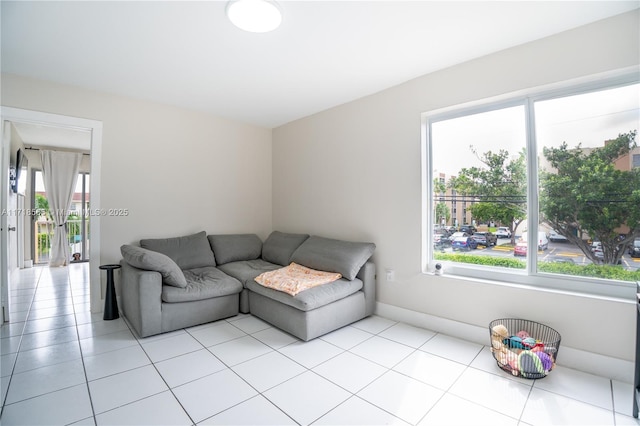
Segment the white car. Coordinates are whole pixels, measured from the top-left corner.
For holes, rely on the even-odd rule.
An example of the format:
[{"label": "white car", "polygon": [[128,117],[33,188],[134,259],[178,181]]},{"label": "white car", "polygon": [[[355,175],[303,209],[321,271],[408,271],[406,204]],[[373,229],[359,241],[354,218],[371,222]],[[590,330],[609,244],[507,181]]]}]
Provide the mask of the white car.
[{"label": "white car", "polygon": [[551,230],[549,234],[549,240],[552,242],[567,242],[568,240],[566,237],[560,234],[555,230]]},{"label": "white car", "polygon": [[452,241],[456,238],[461,237],[468,237],[469,235],[469,234],[465,232],[460,232],[460,231],[452,234],[449,238],[450,241]]},{"label": "white car", "polygon": [[[542,251],[547,250],[549,241],[547,236],[545,232],[539,230],[538,234],[538,238],[537,247],[539,251]],[[526,242],[528,233],[525,231],[522,235],[520,239],[522,241]]]},{"label": "white car", "polygon": [[499,227],[495,233],[495,234],[497,237],[498,238],[511,238],[511,231],[506,227]]}]

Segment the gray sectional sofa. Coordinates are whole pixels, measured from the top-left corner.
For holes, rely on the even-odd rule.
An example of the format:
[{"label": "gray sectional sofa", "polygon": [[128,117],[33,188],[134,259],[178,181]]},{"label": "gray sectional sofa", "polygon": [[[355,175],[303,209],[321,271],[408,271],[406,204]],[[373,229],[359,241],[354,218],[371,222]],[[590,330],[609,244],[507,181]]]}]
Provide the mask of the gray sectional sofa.
[{"label": "gray sectional sofa", "polygon": [[[263,243],[256,234],[207,235],[204,231],[193,235],[163,239],[142,239],[139,246],[122,245],[120,304],[124,315],[140,337],[144,337],[218,320],[242,313],[249,313],[303,340],[310,340],[371,315],[375,304],[375,266],[370,260],[376,246],[372,243],[353,242],[306,235],[274,231]],[[259,284],[254,279],[264,272],[279,270],[292,262],[315,270],[340,273],[340,279],[302,291],[294,296]]]}]

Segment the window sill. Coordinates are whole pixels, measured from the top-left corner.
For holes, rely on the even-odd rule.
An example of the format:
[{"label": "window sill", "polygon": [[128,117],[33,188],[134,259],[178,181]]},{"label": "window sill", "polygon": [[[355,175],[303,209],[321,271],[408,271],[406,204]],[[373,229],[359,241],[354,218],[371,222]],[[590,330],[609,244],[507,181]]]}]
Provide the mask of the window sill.
[{"label": "window sill", "polygon": [[[503,270],[492,268],[465,268],[461,266],[443,263],[444,273],[438,274],[430,270],[422,273],[436,278],[451,279],[476,283],[484,285],[503,286],[541,292],[612,301],[635,303],[637,284],[632,282],[618,282],[607,280],[600,280],[586,277],[564,276],[557,276],[549,274],[541,274],[532,276],[514,273],[508,273]],[[501,279],[495,279],[496,275],[500,275]]]}]

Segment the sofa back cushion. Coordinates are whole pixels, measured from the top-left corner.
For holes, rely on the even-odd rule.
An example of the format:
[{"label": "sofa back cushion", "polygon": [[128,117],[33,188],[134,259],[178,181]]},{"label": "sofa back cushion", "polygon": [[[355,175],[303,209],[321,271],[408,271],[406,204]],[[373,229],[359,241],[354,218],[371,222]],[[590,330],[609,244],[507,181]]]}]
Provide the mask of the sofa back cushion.
[{"label": "sofa back cushion", "polygon": [[130,245],[121,245],[121,253],[125,261],[134,267],[145,270],[161,272],[163,283],[176,287],[184,288],[188,285],[186,279],[182,271],[174,261],[169,257],[159,252],[154,251]]},{"label": "sofa back cushion", "polygon": [[144,239],[140,240],[140,246],[147,249],[162,253],[173,259],[178,266],[183,270],[211,266],[216,266],[216,260],[207,239],[205,230],[198,233],[190,235],[178,237],[161,239]]},{"label": "sofa back cushion", "polygon": [[274,231],[268,237],[263,244],[262,249],[262,259],[268,262],[285,266],[290,264],[291,256],[302,243],[309,238],[309,234],[297,234]]},{"label": "sofa back cushion", "polygon": [[375,249],[375,244],[366,242],[352,242],[332,239],[314,236],[311,236],[298,247],[291,257],[291,261],[311,268],[323,271],[338,272],[345,278],[349,280],[353,280],[361,268],[371,256]]},{"label": "sofa back cushion", "polygon": [[228,234],[224,235],[209,235],[208,238],[210,246],[214,253],[217,263],[220,265],[235,261],[252,260],[259,258],[262,252],[262,242],[258,236],[254,234]]}]

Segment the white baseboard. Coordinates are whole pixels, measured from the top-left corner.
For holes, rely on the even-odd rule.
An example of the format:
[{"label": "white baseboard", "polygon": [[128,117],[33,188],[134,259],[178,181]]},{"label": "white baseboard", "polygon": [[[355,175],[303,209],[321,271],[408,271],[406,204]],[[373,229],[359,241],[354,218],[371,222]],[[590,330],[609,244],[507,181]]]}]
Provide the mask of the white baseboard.
[{"label": "white baseboard", "polygon": [[[392,320],[423,328],[487,346],[490,342],[489,331],[487,327],[481,327],[406,309],[387,304],[376,302],[375,314]],[[558,365],[626,383],[632,383],[634,372],[634,362],[593,353],[561,345],[558,360]]]}]

